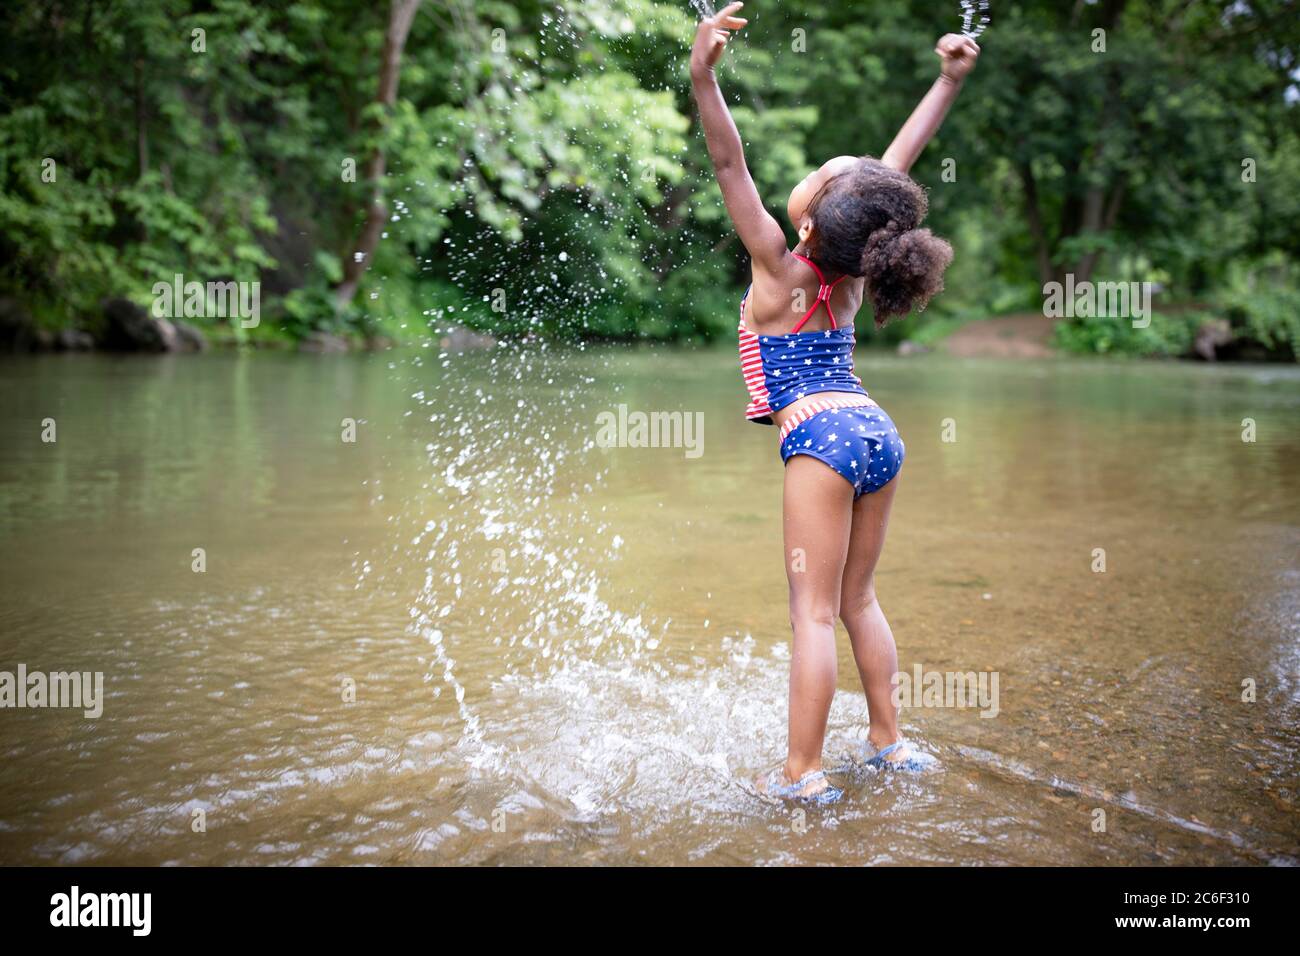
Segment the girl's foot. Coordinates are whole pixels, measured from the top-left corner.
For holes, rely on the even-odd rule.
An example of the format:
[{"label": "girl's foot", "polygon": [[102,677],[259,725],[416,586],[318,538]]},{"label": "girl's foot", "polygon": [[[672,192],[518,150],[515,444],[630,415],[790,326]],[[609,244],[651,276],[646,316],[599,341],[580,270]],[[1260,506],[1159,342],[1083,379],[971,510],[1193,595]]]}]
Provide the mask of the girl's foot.
[{"label": "girl's foot", "polygon": [[863,761],[866,765],[878,769],[897,770],[918,773],[931,769],[939,763],[936,758],[925,752],[916,750],[904,741],[900,740],[879,749],[868,740],[864,746]]},{"label": "girl's foot", "polygon": [[759,793],[785,800],[791,800],[819,805],[827,805],[838,801],[843,795],[843,790],[830,784],[823,770],[808,771],[793,783],[786,777],[784,767],[779,767],[755,780],[755,786]]}]

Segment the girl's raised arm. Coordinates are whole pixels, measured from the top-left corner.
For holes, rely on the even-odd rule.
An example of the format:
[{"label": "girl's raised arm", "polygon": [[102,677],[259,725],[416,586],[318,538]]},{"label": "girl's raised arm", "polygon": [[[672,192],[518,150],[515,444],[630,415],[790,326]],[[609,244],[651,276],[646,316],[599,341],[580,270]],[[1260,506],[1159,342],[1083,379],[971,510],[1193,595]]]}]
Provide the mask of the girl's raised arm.
[{"label": "girl's raised arm", "polygon": [[881,160],[884,165],[907,172],[938,129],[961,88],[966,75],[973,69],[981,48],[972,40],[959,34],[947,34],[939,40],[935,51],[941,58],[941,75],[898,133]]},{"label": "girl's raised arm", "polygon": [[714,70],[725,49],[731,31],[742,28],[748,21],[733,15],[744,5],[734,1],[713,17],[701,20],[691,56],[691,81],[709,151],[728,212],[740,238],[756,265],[771,271],[787,254],[786,239],[780,227],[764,206],[746,165],[742,141],[718,85]]}]

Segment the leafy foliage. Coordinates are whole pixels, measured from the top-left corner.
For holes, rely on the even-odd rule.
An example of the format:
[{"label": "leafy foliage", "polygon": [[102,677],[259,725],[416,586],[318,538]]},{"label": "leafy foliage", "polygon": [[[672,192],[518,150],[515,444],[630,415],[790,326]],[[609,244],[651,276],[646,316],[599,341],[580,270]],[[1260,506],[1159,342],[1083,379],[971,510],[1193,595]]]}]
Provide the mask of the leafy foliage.
[{"label": "leafy foliage", "polygon": [[[384,123],[372,122],[388,6],[329,0],[52,0],[14,0],[0,17],[0,295],[16,297],[52,325],[84,322],[108,294],[149,301],[152,284],[173,277],[262,281],[266,335],[300,337],[318,329],[413,338],[429,322],[456,321],[506,334],[705,340],[730,335],[748,264],[730,229],[693,114],[685,66],[695,20],[688,3],[653,0],[424,0],[404,50],[398,96]],[[1300,198],[1300,132],[1295,81],[1300,31],[1294,0],[1103,0],[1089,4],[1034,0],[996,5],[981,64],[914,175],[931,190],[931,226],[957,249],[945,296],[890,335],[971,317],[1036,307],[1044,280],[1064,273],[1162,282],[1166,299],[1198,300],[1242,337],[1295,354]],[[933,39],[957,26],[956,6],[886,0],[865,4],[759,0],[746,9],[752,23],[725,58],[721,80],[744,139],[756,183],[780,222],[788,190],[813,166],[838,153],[880,154],[934,76]],[[341,311],[330,301],[368,201],[364,157],[383,149],[388,228],[354,301]],[[1140,334],[1098,320],[1061,329],[1067,348],[1180,354],[1190,342],[1183,320]]]}]

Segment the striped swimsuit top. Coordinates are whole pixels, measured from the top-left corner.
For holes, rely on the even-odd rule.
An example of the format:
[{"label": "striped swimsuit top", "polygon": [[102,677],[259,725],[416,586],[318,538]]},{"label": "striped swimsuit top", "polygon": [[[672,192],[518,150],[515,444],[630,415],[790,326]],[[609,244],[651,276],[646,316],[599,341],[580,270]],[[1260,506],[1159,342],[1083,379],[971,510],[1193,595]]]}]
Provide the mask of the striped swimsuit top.
[{"label": "striped swimsuit top", "polygon": [[[745,304],[752,286],[741,300],[738,333],[741,370],[750,398],[745,417],[758,424],[773,424],[771,414],[809,395],[826,392],[842,392],[868,396],[860,380],[853,371],[854,328],[838,328],[830,303],[831,291],[845,276],[827,284],[821,271],[809,258],[793,253],[815,271],[820,284],[816,301],[788,334],[760,335],[746,328],[744,316]],[[824,304],[831,324],[831,329],[807,332],[800,331],[809,318]]]}]

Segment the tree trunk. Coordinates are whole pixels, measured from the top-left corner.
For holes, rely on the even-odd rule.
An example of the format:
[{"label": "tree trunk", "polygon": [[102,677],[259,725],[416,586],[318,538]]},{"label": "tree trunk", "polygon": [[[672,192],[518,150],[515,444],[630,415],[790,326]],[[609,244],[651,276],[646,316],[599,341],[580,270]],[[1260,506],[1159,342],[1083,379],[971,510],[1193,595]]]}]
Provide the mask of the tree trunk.
[{"label": "tree trunk", "polygon": [[[1124,183],[1122,179],[1115,184],[1108,197],[1102,188],[1091,189],[1086,202],[1084,226],[1085,230],[1102,234],[1109,232],[1113,229],[1117,221],[1125,189]],[[1082,257],[1076,270],[1076,280],[1080,282],[1089,281],[1102,254],[1100,249],[1086,254]]]},{"label": "tree trunk", "polygon": [[1036,181],[1030,164],[1026,160],[1017,167],[1023,185],[1026,214],[1031,235],[1035,245],[1039,279],[1044,286],[1053,280],[1053,269],[1050,242],[1047,236],[1039,203]]},{"label": "tree trunk", "polygon": [[[366,186],[371,192],[361,230],[351,251],[342,261],[343,278],[336,290],[336,306],[342,310],[354,297],[361,278],[369,267],[387,218],[387,208],[384,202],[382,180],[386,171],[386,158],[382,146],[376,146],[368,160],[365,175]],[[386,115],[396,101],[400,72],[400,62],[408,35],[421,0],[391,0],[389,22],[385,37],[375,102],[383,106]]]},{"label": "tree trunk", "polygon": [[137,179],[143,179],[149,168],[149,156],[143,70],[143,62],[142,58],[136,58],[134,66],[134,101],[137,148]]}]

